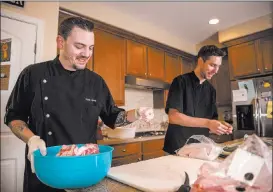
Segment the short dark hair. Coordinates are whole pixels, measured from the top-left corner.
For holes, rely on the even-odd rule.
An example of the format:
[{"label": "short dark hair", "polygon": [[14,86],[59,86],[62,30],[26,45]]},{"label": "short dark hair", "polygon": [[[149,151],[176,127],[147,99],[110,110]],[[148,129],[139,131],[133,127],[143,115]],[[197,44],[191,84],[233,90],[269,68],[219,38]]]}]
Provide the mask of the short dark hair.
[{"label": "short dark hair", "polygon": [[94,25],[91,21],[84,19],[80,17],[70,17],[61,22],[60,27],[59,25],[58,35],[62,36],[65,40],[66,40],[68,36],[69,36],[71,32],[74,27],[78,27],[87,31],[93,31],[94,27]]},{"label": "short dark hair", "polygon": [[214,45],[208,45],[201,47],[201,48],[198,53],[197,58],[197,60],[200,56],[202,58],[204,62],[209,59],[210,56],[218,56],[223,57],[227,54],[225,52],[216,46]]}]

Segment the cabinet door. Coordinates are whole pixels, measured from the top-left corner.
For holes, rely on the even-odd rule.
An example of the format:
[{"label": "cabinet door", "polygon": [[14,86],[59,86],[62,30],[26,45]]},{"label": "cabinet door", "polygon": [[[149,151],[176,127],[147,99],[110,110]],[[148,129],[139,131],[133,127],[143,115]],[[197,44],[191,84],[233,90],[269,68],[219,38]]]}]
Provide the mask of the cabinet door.
[{"label": "cabinet door", "polygon": [[147,77],[147,48],[145,45],[129,40],[127,40],[127,70],[126,72],[127,74],[141,77]]},{"label": "cabinet door", "polygon": [[102,76],[108,86],[116,104],[119,105],[124,105],[124,97],[125,93],[124,82],[125,55],[125,41],[124,39],[106,32],[99,30],[95,30],[95,38],[94,61],[94,71]]},{"label": "cabinet door", "polygon": [[218,71],[217,75],[214,75],[216,76],[212,78],[212,83],[216,90],[216,102],[218,107],[223,106],[231,105],[231,89],[229,71],[229,65],[227,57],[223,58],[222,64]]},{"label": "cabinet door", "polygon": [[255,41],[250,41],[252,42],[249,42],[234,46],[229,48],[228,51],[229,58],[231,70],[231,73],[232,79],[238,77],[252,75],[258,74],[261,72],[261,68],[258,64],[257,56],[256,51],[257,47],[256,43],[253,42]]},{"label": "cabinet door", "polygon": [[181,74],[181,63],[179,61],[179,57],[168,53],[165,53],[165,81],[169,83],[171,83],[175,77],[176,77]]},{"label": "cabinet door", "polygon": [[188,73],[193,71],[195,67],[194,63],[195,62],[189,59],[182,58],[181,61],[181,65],[182,69],[181,74],[183,74]]},{"label": "cabinet door", "polygon": [[165,76],[164,61],[164,52],[161,50],[155,48],[149,47],[148,48],[148,70],[147,75],[148,73],[148,78],[154,79],[158,79],[164,81]]},{"label": "cabinet door", "polygon": [[266,72],[272,72],[273,58],[273,36],[267,36],[269,37],[265,37],[259,40],[259,52],[261,60],[263,67],[263,71]]}]

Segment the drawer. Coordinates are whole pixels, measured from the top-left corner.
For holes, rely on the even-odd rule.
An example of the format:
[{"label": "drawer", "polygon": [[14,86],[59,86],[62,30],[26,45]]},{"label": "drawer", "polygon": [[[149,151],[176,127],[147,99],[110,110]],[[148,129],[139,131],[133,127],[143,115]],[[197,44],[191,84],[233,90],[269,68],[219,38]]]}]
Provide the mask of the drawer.
[{"label": "drawer", "polygon": [[141,152],[141,143],[139,142],[135,143],[133,143],[123,144],[115,145],[111,146],[114,147],[113,156],[113,158],[118,157],[130,155],[135,154],[140,154]]},{"label": "drawer", "polygon": [[163,149],[164,143],[164,139],[156,139],[158,140],[154,140],[144,141],[142,144],[142,149],[143,153],[148,153],[157,151],[161,151]]},{"label": "drawer", "polygon": [[158,151],[149,153],[146,153],[142,155],[142,159],[145,160],[156,158],[160,157],[165,155],[165,152],[162,150]]},{"label": "drawer", "polygon": [[134,154],[136,155],[131,155],[123,157],[113,159],[112,162],[112,167],[123,165],[137,162],[142,160],[141,155],[139,154]]}]

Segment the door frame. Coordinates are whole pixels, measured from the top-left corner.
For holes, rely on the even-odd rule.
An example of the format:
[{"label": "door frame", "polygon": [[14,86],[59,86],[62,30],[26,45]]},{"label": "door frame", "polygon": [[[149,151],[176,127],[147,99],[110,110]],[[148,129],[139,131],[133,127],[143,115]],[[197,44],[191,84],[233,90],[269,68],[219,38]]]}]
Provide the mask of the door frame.
[{"label": "door frame", "polygon": [[36,64],[37,63],[42,62],[43,56],[43,51],[44,33],[44,22],[43,20],[21,14],[16,13],[12,11],[11,11],[1,8],[1,12],[0,14],[3,18],[4,17],[16,20],[22,22],[30,24],[35,25],[37,30],[36,33],[36,52],[34,60]]}]

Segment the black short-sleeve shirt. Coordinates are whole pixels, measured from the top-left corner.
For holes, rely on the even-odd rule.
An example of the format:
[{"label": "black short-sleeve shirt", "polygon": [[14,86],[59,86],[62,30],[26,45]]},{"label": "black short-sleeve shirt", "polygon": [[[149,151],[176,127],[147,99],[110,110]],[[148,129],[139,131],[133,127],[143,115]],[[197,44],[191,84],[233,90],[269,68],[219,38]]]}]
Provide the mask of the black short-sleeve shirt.
[{"label": "black short-sleeve shirt", "polygon": [[[189,116],[194,117],[212,119],[217,119],[218,115],[216,105],[216,92],[213,86],[207,81],[205,81],[200,85],[200,81],[193,71],[192,72],[177,76],[173,81],[170,87],[167,101],[165,111],[168,114],[170,108],[177,109],[179,112]],[[185,143],[187,139],[193,135],[203,135],[208,136],[210,131],[206,128],[195,128],[182,126],[173,124],[169,124],[165,138],[165,141],[163,150],[171,154],[174,154],[176,150],[182,147]]]}]

